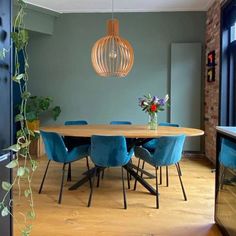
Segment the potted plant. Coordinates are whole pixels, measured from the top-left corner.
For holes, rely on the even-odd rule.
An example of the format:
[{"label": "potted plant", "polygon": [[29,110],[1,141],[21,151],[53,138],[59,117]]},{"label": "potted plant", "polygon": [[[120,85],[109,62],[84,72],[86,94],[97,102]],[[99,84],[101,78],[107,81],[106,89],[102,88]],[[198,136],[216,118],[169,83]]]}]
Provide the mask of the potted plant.
[{"label": "potted plant", "polygon": [[26,118],[28,126],[30,130],[35,130],[39,129],[40,121],[40,116],[44,114],[46,115],[46,113],[51,115],[54,120],[56,120],[60,114],[61,113],[61,109],[60,106],[52,106],[53,100],[51,97],[35,96],[30,96],[27,103],[26,110]]}]

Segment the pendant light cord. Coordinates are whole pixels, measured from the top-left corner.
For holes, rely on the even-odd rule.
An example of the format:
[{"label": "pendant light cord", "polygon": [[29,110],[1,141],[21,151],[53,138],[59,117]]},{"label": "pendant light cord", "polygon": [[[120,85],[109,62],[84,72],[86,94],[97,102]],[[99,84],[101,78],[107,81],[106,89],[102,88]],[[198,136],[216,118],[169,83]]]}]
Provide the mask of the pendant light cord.
[{"label": "pendant light cord", "polygon": [[114,18],[114,0],[112,0],[112,21]]}]

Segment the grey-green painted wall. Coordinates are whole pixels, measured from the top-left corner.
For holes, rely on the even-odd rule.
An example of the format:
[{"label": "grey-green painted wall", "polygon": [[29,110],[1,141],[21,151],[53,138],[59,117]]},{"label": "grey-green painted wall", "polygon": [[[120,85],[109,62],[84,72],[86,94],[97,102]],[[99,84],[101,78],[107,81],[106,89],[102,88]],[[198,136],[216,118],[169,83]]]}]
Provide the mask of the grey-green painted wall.
[{"label": "grey-green painted wall", "polygon": [[[106,21],[110,16],[110,14],[62,14],[55,20],[54,29],[54,35],[48,36],[37,34],[31,34],[31,38],[29,47],[30,67],[30,89],[33,94],[52,96],[57,104],[61,105],[62,113],[57,122],[62,123],[66,120],[73,119],[86,119],[90,123],[105,123],[111,120],[130,120],[136,123],[147,123],[147,115],[138,106],[138,98],[144,94],[150,93],[156,95],[163,96],[169,92],[170,66],[170,51],[171,43],[176,42],[201,42],[203,46],[205,43],[205,12],[180,12],[176,13],[126,13],[114,14],[120,21],[120,30],[121,36],[129,40],[133,46],[135,54],[135,60],[133,68],[129,75],[125,79],[107,78],[101,78],[96,75],[92,68],[90,57],[91,49],[96,40],[104,36],[106,31]],[[168,120],[168,112],[163,112],[158,120],[163,121]],[[180,112],[185,112],[183,108]]]},{"label": "grey-green painted wall", "polygon": [[[24,23],[25,29],[35,32],[52,35],[54,30],[54,22],[57,16],[60,14],[52,11],[29,4],[27,4],[27,8],[25,10]],[[13,6],[13,11],[15,17],[18,12],[18,5],[15,3]]]}]

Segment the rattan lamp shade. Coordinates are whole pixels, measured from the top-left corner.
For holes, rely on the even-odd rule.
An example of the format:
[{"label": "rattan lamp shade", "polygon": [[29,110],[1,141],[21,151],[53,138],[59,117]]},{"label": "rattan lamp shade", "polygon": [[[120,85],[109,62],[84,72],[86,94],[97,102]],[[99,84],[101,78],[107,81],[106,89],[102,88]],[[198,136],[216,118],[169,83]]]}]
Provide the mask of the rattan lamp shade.
[{"label": "rattan lamp shade", "polygon": [[112,19],[107,22],[107,36],[100,39],[95,43],[92,49],[91,56],[92,64],[94,69],[99,76],[106,77],[125,77],[131,71],[133,64],[134,60],[134,56],[133,49],[131,45],[128,41],[124,39],[119,36],[119,21],[116,19]]}]

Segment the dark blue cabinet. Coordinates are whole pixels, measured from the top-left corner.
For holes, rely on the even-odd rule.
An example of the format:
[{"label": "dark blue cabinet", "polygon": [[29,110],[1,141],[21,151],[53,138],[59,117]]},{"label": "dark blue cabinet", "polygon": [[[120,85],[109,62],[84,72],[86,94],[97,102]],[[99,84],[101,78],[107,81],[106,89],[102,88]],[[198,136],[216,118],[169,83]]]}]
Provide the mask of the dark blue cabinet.
[{"label": "dark blue cabinet", "polygon": [[[0,0],[0,51],[4,48],[8,50],[5,57],[0,59],[0,184],[3,180],[10,182],[11,180],[11,174],[10,170],[5,167],[11,158],[11,154],[7,153],[2,150],[12,144],[12,93],[11,70],[12,66],[11,59],[11,40],[10,36],[11,28],[11,22],[12,0]],[[8,236],[12,235],[12,224],[10,215],[4,218],[0,216],[0,236]],[[4,195],[4,191],[0,188],[0,199]]]}]

